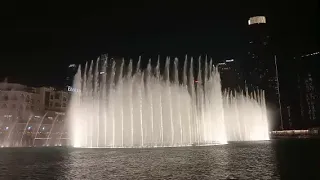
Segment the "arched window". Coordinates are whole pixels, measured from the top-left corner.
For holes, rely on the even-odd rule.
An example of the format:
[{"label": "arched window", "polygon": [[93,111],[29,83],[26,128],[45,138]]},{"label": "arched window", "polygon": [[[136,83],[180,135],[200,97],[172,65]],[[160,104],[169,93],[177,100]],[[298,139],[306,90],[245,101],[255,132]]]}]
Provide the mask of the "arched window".
[{"label": "arched window", "polygon": [[25,99],[25,95],[23,94],[21,94],[20,97],[21,100],[24,100]]}]

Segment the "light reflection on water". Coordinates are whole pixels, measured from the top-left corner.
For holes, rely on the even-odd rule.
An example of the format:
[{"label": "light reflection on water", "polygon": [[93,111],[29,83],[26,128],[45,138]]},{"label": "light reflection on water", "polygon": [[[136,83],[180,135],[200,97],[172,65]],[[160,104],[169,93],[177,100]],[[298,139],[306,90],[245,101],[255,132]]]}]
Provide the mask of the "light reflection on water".
[{"label": "light reflection on water", "polygon": [[[4,148],[0,150],[0,178],[9,179],[113,179],[273,179],[280,179],[280,176],[288,177],[281,172],[281,166],[288,168],[287,165],[279,165],[278,154],[279,143],[268,141],[263,142],[233,143],[227,145],[200,147],[169,148],[149,149],[78,149],[56,148]],[[283,147],[280,151],[283,153]]]}]

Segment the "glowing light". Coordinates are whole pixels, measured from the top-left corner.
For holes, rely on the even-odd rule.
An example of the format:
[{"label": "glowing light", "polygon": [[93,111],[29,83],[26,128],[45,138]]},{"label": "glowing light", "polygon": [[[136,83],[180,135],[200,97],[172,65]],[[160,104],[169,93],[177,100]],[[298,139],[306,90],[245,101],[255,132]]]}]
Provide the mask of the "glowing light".
[{"label": "glowing light", "polygon": [[252,17],[248,20],[248,24],[250,25],[255,24],[265,24],[266,22],[266,17],[264,16],[254,16],[256,17]]},{"label": "glowing light", "polygon": [[8,130],[9,128],[10,127],[6,127],[5,130]]},{"label": "glowing light", "polygon": [[31,130],[32,126],[30,126],[29,125],[28,130]]},{"label": "glowing light", "polygon": [[76,88],[74,88],[70,86],[68,86],[68,91],[71,92],[81,92],[81,90]]},{"label": "glowing light", "polygon": [[233,62],[235,60],[233,59],[229,59],[229,60],[224,61],[226,62]]}]

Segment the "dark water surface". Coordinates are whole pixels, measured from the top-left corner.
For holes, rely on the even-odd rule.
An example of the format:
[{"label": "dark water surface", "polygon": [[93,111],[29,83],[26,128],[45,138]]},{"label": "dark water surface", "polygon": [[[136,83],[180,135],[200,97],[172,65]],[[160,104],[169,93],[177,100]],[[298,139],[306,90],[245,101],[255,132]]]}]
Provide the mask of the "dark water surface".
[{"label": "dark water surface", "polygon": [[225,145],[202,147],[168,148],[150,149],[85,149],[51,148],[4,148],[0,149],[0,179],[42,179],[46,180],[53,179],[92,179],[96,180],[101,179],[198,179],[212,179],[216,180],[221,179],[291,179],[313,180],[320,179],[320,140],[272,140],[274,141],[232,143]]}]

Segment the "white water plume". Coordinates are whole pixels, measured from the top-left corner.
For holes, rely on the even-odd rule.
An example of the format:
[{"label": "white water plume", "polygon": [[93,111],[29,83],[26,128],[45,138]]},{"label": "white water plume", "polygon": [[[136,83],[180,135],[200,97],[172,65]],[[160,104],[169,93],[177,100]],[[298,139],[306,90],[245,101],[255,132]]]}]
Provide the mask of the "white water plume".
[{"label": "white water plume", "polygon": [[79,68],[74,80],[74,87],[82,92],[74,92],[68,113],[71,120],[69,126],[72,145],[76,147],[92,148],[97,147],[153,147],[224,144],[230,141],[265,140],[269,139],[265,101],[263,91],[257,91],[251,95],[247,93],[239,93],[235,95],[231,92],[222,92],[219,72],[213,67],[212,62],[205,60],[203,64],[199,57],[198,63],[197,81],[195,83],[193,59],[183,61],[180,67],[178,59],[172,61],[168,57],[165,63],[164,72],[160,74],[160,61],[153,67],[150,60],[145,71],[140,66],[140,58],[134,71],[132,61],[126,64],[124,60],[118,62],[112,61],[108,63],[108,57],[86,65],[83,71]]}]

